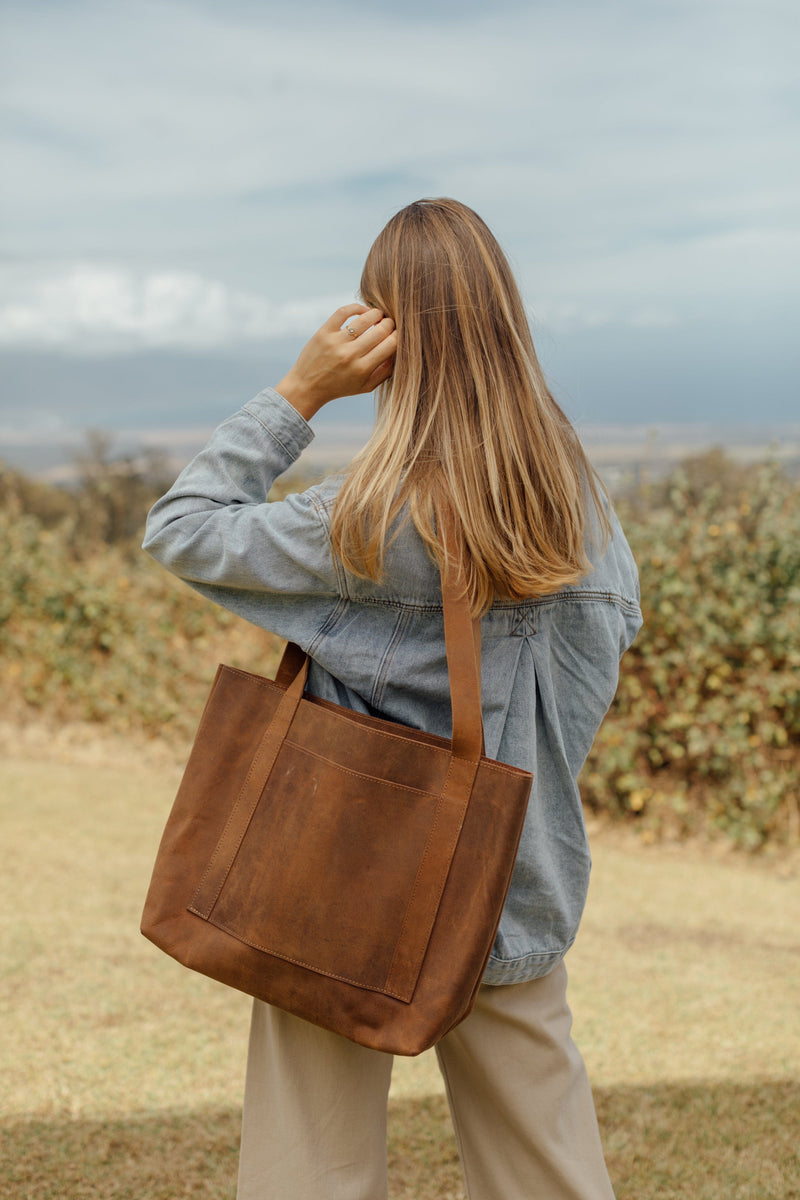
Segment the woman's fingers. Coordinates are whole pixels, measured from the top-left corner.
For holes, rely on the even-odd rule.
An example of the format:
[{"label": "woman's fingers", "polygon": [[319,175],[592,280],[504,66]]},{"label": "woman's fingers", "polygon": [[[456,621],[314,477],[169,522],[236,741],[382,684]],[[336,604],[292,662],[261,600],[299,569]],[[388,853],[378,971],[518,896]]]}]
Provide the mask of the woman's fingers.
[{"label": "woman's fingers", "polygon": [[359,359],[359,371],[362,376],[361,391],[371,391],[381,382],[388,378],[393,368],[393,359],[397,349],[397,334],[392,327],[385,336],[381,336],[380,340]]},{"label": "woman's fingers", "polygon": [[372,313],[366,314],[359,319],[358,324],[351,322],[346,328],[347,336],[351,339],[355,352],[360,355],[365,354],[391,334],[395,328],[394,321],[375,310],[377,320],[365,326],[361,324],[367,316],[371,317]]},{"label": "woman's fingers", "polygon": [[391,376],[394,364],[393,357],[386,360],[373,370],[362,389],[363,392],[370,392]]},{"label": "woman's fingers", "polygon": [[[355,337],[345,333],[350,343],[341,348],[358,380],[357,387],[360,392],[370,391],[391,374],[394,354],[397,348],[397,337],[394,321],[377,310],[371,310],[358,318],[358,325],[369,322]],[[349,328],[353,327],[357,322],[351,322]]]},{"label": "woman's fingers", "polygon": [[[341,396],[358,394],[371,390],[392,372],[391,360],[397,349],[397,339],[393,321],[377,309],[368,309],[362,304],[354,303],[340,307],[304,346],[294,365],[279,383],[278,390],[307,420],[326,403]],[[354,325],[353,334],[347,331]]]},{"label": "woman's fingers", "polygon": [[393,322],[387,318],[357,339],[361,345],[363,358],[365,367],[372,359],[376,358],[381,361],[390,355],[395,353],[397,345],[397,334]]},{"label": "woman's fingers", "polygon": [[378,309],[363,310],[363,305],[361,313],[349,316],[342,324],[341,328],[348,336],[354,340],[385,319],[382,311]]},{"label": "woman's fingers", "polygon": [[347,318],[355,315],[364,313],[368,311],[365,305],[356,302],[339,307],[324,324],[321,328],[333,332],[340,330]]}]

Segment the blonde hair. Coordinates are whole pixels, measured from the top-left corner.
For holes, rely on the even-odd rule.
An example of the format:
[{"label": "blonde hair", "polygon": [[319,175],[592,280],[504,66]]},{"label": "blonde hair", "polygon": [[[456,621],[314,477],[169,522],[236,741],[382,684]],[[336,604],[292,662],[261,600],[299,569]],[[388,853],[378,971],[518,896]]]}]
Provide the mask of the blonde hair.
[{"label": "blonde hair", "polygon": [[[361,280],[362,300],[395,320],[398,342],[393,373],[379,390],[376,427],[367,445],[349,466],[332,517],[332,548],[349,570],[363,577],[380,579],[390,528],[404,508],[442,571],[456,557],[463,561],[472,612],[485,612],[496,595],[515,599],[546,594],[579,580],[591,568],[585,549],[587,496],[594,503],[605,539],[611,530],[600,496],[601,484],[584,453],[574,429],[548,389],[534,349],[525,309],[507,260],[490,230],[474,211],[453,199],[421,199],[398,212],[380,233],[368,254]],[[456,545],[445,545],[446,529],[453,528]],[[452,525],[442,518],[452,512]]]}]

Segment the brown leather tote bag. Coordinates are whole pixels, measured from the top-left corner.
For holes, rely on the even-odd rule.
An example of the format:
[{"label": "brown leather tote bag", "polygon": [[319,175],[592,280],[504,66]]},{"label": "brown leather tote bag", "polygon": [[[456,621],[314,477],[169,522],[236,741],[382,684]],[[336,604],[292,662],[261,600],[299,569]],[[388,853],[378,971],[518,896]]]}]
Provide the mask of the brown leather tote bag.
[{"label": "brown leather tote bag", "polygon": [[497,930],[513,868],[532,780],[529,773],[484,757],[480,695],[480,624],[471,622],[467,603],[455,586],[443,586],[446,648],[453,715],[452,741],[303,695],[309,659],[296,646],[288,645],[275,681],[223,665],[218,670],[158,853],[142,920],[143,935],[184,965],[373,1049],[411,1056],[429,1048],[471,1011]]}]

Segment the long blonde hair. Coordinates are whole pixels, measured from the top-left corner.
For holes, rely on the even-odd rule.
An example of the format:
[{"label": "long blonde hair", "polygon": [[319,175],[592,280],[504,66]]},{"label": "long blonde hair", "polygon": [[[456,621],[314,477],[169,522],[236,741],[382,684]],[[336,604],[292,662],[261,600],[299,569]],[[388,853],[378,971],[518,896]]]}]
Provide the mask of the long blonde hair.
[{"label": "long blonde hair", "polygon": [[[485,612],[496,595],[515,599],[548,594],[580,579],[591,567],[585,551],[587,497],[594,503],[604,539],[611,531],[600,496],[601,485],[570,423],[548,389],[534,349],[525,309],[507,260],[490,230],[474,211],[453,199],[423,199],[399,211],[379,234],[368,255],[361,279],[361,299],[395,320],[398,342],[393,374],[379,389],[376,427],[369,442],[351,464],[338,495],[332,518],[332,547],[347,568],[361,577],[380,578],[390,528],[403,507],[442,570],[457,556],[464,562],[471,611]],[[443,512],[453,513],[456,545],[442,545]]]}]

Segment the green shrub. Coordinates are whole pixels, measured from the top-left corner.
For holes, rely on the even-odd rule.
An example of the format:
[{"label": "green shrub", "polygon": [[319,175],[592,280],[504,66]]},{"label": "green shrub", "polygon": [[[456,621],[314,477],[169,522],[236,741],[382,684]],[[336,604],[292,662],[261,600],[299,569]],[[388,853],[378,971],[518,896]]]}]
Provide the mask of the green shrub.
[{"label": "green shrub", "polygon": [[796,842],[800,836],[800,489],[770,464],[750,470],[747,486],[731,487],[734,471],[697,490],[697,471],[678,470],[653,508],[617,505],[640,569],[644,628],[623,662],[620,686],[610,714],[599,734],[582,777],[584,799],[595,810],[635,819],[653,835],[720,829],[741,846],[756,847],[769,839]]},{"label": "green shrub", "polygon": [[[645,625],[623,662],[619,691],[581,777],[584,800],[595,812],[634,823],[649,837],[718,831],[744,847],[800,842],[800,489],[769,464],[743,472],[716,455],[689,462],[668,480],[617,505],[640,569]],[[139,533],[107,545],[109,523],[83,523],[86,498],[79,493],[66,503],[18,480],[0,496],[0,668],[3,680],[0,713],[20,719],[33,710],[49,718],[98,721],[118,730],[142,729],[185,737],[194,730],[215,664],[222,660],[264,673],[276,665],[279,641],[210,604],[167,574],[138,549]]]},{"label": "green shrub", "polygon": [[206,601],[166,573],[143,553],[99,544],[83,545],[72,521],[48,530],[37,517],[13,510],[13,506],[0,511],[0,553],[3,562],[0,589],[0,660],[4,681],[2,707],[5,716],[18,719],[36,712],[53,719],[99,721],[119,730],[140,729],[188,734],[194,727],[217,662],[222,659],[258,672],[275,666],[279,640],[240,621]]}]

